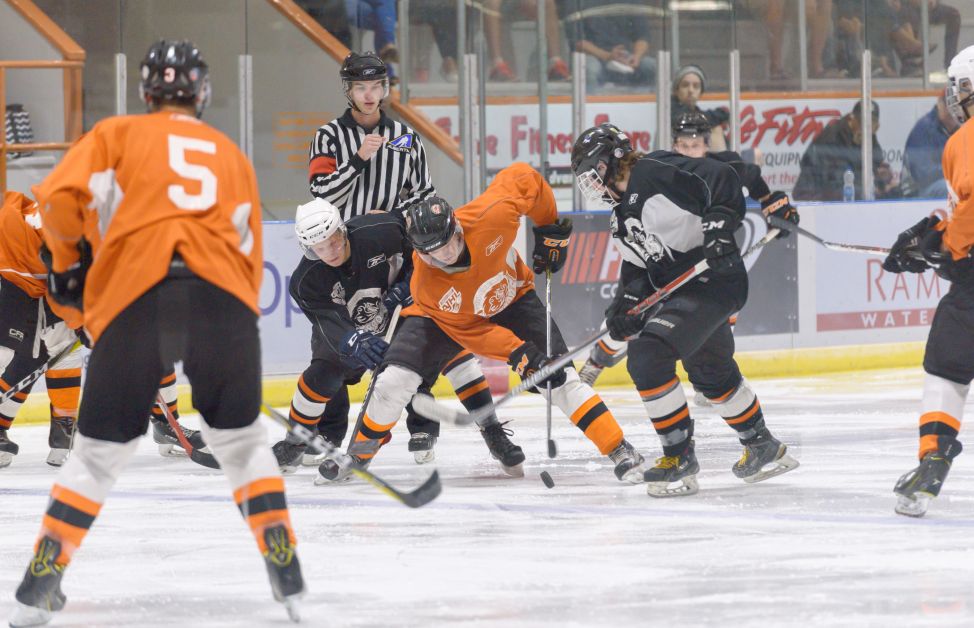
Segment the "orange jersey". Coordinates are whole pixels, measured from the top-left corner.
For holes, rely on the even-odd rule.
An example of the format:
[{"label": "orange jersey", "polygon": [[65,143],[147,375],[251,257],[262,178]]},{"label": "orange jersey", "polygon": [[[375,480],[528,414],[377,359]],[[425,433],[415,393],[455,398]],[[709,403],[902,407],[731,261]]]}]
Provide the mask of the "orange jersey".
[{"label": "orange jersey", "polygon": [[2,208],[0,211],[0,276],[17,286],[32,298],[40,298],[46,294],[46,281],[47,271],[39,257],[39,251],[42,240],[40,232],[41,222],[37,203],[21,193],[9,191],[4,195]]},{"label": "orange jersey", "polygon": [[524,342],[512,332],[488,320],[533,288],[533,272],[522,260],[515,247],[515,240],[522,216],[529,216],[536,225],[548,225],[557,219],[557,209],[551,188],[532,167],[524,163],[515,163],[500,172],[484,193],[470,203],[455,210],[470,257],[470,268],[464,272],[452,273],[427,265],[414,253],[414,270],[410,284],[415,304],[458,344],[478,354],[506,361],[512,351]]},{"label": "orange jersey", "polygon": [[942,164],[945,178],[948,185],[948,191],[951,214],[946,224],[943,242],[955,260],[967,257],[974,242],[974,122],[968,120],[948,139],[942,158]]},{"label": "orange jersey", "polygon": [[62,161],[34,191],[42,212],[44,238],[53,253],[53,270],[62,272],[79,259],[77,241],[84,236],[92,245],[93,263],[87,274],[84,296],[84,324],[93,339],[97,339],[114,317],[167,275],[174,252],[178,252],[195,275],[236,296],[257,314],[259,289],[262,276],[261,210],[256,180],[251,164],[228,137],[193,117],[165,110],[151,114],[111,117],[99,123],[66,153]]}]

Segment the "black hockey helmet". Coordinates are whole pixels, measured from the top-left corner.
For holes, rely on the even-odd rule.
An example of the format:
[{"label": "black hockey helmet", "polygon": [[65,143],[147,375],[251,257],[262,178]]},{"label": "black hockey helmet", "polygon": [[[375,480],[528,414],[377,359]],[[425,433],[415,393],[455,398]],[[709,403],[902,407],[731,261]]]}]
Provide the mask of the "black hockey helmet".
[{"label": "black hockey helmet", "polygon": [[[627,135],[611,123],[604,123],[599,126],[590,128],[582,133],[574,144],[571,156],[571,168],[576,177],[579,189],[588,200],[594,203],[602,202],[612,206],[619,204],[606,193],[604,181],[613,181],[617,172],[619,161],[633,150],[630,140]],[[605,163],[605,173],[600,175],[598,167],[600,163]]]},{"label": "black hockey helmet", "polygon": [[389,96],[389,77],[388,68],[375,52],[367,51],[360,54],[351,50],[346,57],[341,67],[340,74],[345,94],[350,106],[356,107],[350,96],[353,82],[383,80],[384,92],[383,99]]},{"label": "black hockey helmet", "polygon": [[686,112],[681,114],[673,121],[671,130],[673,139],[684,136],[709,138],[712,126],[706,115],[698,111]]},{"label": "black hockey helmet", "polygon": [[189,41],[159,40],[150,47],[141,63],[140,97],[149,107],[166,102],[194,106],[198,118],[210,101],[210,85],[207,65],[197,47]]},{"label": "black hockey helmet", "polygon": [[427,198],[410,203],[404,209],[406,224],[406,234],[412,246],[417,250],[423,253],[429,253],[447,244],[454,234],[461,231],[453,209],[446,200],[438,196],[431,196]]}]

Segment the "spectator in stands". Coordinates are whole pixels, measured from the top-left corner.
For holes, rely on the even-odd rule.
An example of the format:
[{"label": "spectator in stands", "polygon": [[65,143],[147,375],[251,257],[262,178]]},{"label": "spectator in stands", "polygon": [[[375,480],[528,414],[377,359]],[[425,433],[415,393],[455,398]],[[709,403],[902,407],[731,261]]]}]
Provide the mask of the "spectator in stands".
[{"label": "spectator in stands", "polygon": [[867,44],[872,54],[872,76],[894,77],[898,75],[892,64],[893,52],[891,37],[897,27],[896,17],[888,0],[834,0],[835,10],[835,60],[840,72],[847,76],[856,77],[861,74],[861,63],[863,51]]},{"label": "spectator in stands", "polygon": [[[599,15],[599,9],[605,6],[604,0],[578,0],[572,2],[573,14],[565,17],[571,25],[569,38],[574,50],[586,53],[586,85],[589,92],[605,91],[601,87],[606,85],[647,87],[653,84],[656,76],[656,61],[650,54],[649,34],[652,28],[649,19],[639,12],[640,5],[632,0],[624,0],[613,3],[613,12],[606,15]],[[626,4],[632,7],[632,13],[619,12]]]},{"label": "spectator in stands", "polygon": [[398,63],[399,57],[395,41],[395,34],[397,18],[397,11],[396,0],[345,0],[346,10],[351,23],[360,29],[370,30],[374,31],[374,47],[382,61],[389,67],[390,83],[395,85],[396,81],[391,64]]},{"label": "spectator in stands", "polygon": [[350,48],[353,44],[344,0],[295,0],[299,7],[304,10],[307,14],[335,37],[344,45]]},{"label": "spectator in stands", "polygon": [[489,71],[489,79],[495,81],[517,81],[518,77],[505,58],[502,26],[503,20],[519,13],[523,20],[535,20],[537,15],[537,1],[545,1],[545,32],[548,55],[548,76],[550,80],[566,81],[572,79],[568,65],[561,56],[561,25],[558,17],[554,0],[484,0],[484,27],[488,48],[492,61],[492,65]]},{"label": "spectator in stands", "polygon": [[699,98],[703,95],[706,85],[706,78],[702,69],[695,65],[687,65],[680,68],[674,77],[672,85],[671,110],[671,123],[674,124],[683,114],[693,112],[700,112],[706,115],[712,127],[710,141],[711,149],[715,151],[726,150],[727,144],[722,125],[729,121],[729,112],[723,108],[704,110],[698,106]]},{"label": "spectator in stands", "polygon": [[922,29],[921,8],[922,2],[926,1],[929,8],[928,15],[930,25],[945,25],[944,52],[944,67],[946,68],[957,52],[961,20],[960,12],[954,7],[942,4],[939,0],[897,0],[899,7],[897,18],[900,24],[904,26],[909,26],[909,33],[913,35],[912,48],[913,56],[919,57],[922,67]]},{"label": "spectator in stands", "polygon": [[[454,82],[458,81],[457,51],[458,47],[457,34],[457,19],[456,2],[452,0],[412,0],[409,5],[410,23],[427,24],[432,28],[433,37],[442,60],[440,70],[441,77],[448,82]],[[423,83],[429,78],[429,63],[427,58],[425,65],[425,72],[417,70],[416,79]]]},{"label": "spectator in stands", "polygon": [[945,96],[942,92],[931,111],[917,121],[907,138],[904,153],[904,162],[903,189],[910,188],[914,194],[922,198],[944,198],[948,195],[941,162],[944,147],[949,137],[958,127],[956,119],[949,113],[945,101]]},{"label": "spectator in stands", "polygon": [[[853,170],[856,200],[863,199],[862,185],[863,175],[861,146],[863,140],[861,123],[862,115],[862,101],[856,103],[852,112],[830,123],[808,147],[800,162],[801,170],[792,194],[794,198],[803,200],[842,201],[843,189],[843,177],[846,170]],[[892,198],[901,196],[900,189],[889,165],[884,160],[884,154],[875,134],[879,127],[879,108],[875,100],[872,104],[873,149],[874,197],[879,198]]]},{"label": "spectator in stands", "polygon": [[[773,80],[786,80],[790,77],[783,64],[783,49],[786,5],[785,0],[739,0],[743,7],[755,15],[763,18],[767,27],[769,67],[769,78]],[[823,62],[823,55],[831,24],[832,0],[805,0],[805,11],[809,34],[808,41],[808,68],[809,76],[815,78],[827,77]]]}]

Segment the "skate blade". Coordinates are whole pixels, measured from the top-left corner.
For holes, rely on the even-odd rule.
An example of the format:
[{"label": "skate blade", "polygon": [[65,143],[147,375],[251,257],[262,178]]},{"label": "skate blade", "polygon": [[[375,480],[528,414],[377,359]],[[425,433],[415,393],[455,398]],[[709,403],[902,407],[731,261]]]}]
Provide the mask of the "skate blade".
[{"label": "skate blade", "polygon": [[301,466],[311,467],[315,467],[319,466],[325,457],[323,454],[306,454],[308,453],[302,455],[301,462]]},{"label": "skate blade", "polygon": [[428,450],[415,451],[413,452],[414,458],[415,463],[421,465],[430,463],[435,461],[435,451],[432,449]]},{"label": "skate blade", "polygon": [[786,453],[783,453],[779,458],[767,464],[758,472],[750,476],[742,478],[745,483],[757,483],[788,472],[793,470],[799,466],[799,462]]},{"label": "skate blade", "polygon": [[897,503],[894,509],[897,514],[918,518],[924,516],[933,497],[932,495],[924,492],[918,492],[912,496],[899,495]]},{"label": "skate blade", "polygon": [[656,498],[663,498],[694,495],[698,492],[699,486],[695,475],[691,475],[680,479],[678,486],[672,486],[676,483],[670,482],[647,482],[647,494]]},{"label": "skate blade", "polygon": [[296,473],[298,465],[296,464],[279,465],[279,468],[282,475],[290,475]]},{"label": "skate blade", "polygon": [[635,485],[645,483],[644,475],[645,471],[643,464],[639,464],[625,472],[620,479],[620,481]]},{"label": "skate blade", "polygon": [[282,602],[291,622],[296,623],[300,623],[301,619],[300,610],[299,599],[304,596],[302,592],[291,596],[286,596]]},{"label": "skate blade", "polygon": [[39,626],[47,624],[53,616],[53,612],[48,610],[30,606],[18,602],[17,607],[9,620],[9,626],[12,628],[25,628],[33,626]]},{"label": "skate blade", "polygon": [[68,449],[55,448],[50,450],[50,452],[46,460],[46,464],[56,467],[63,466],[69,456],[70,450]]},{"label": "skate blade", "polygon": [[523,463],[519,463],[519,464],[511,466],[500,465],[504,473],[510,477],[517,478],[523,478],[525,474],[524,475]]},{"label": "skate blade", "polygon": [[0,468],[8,467],[12,462],[15,455],[9,452],[0,452]]},{"label": "skate blade", "polygon": [[181,447],[166,443],[168,444],[158,444],[158,451],[161,456],[166,457],[184,457],[188,455]]}]

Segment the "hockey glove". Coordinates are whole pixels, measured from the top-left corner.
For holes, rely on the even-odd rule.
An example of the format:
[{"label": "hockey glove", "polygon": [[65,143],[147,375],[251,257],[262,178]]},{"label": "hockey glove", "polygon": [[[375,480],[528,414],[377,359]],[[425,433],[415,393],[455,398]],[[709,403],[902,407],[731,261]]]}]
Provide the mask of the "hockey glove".
[{"label": "hockey glove", "polygon": [[[536,371],[544,366],[548,359],[537,347],[532,341],[526,341],[512,352],[509,357],[508,362],[514,372],[518,374],[523,380],[533,375]],[[539,393],[538,388],[543,388],[549,381],[553,390],[565,384],[566,374],[564,369],[560,369],[545,379],[537,383],[537,387],[529,389],[530,392]]]},{"label": "hockey glove", "polygon": [[652,308],[639,314],[628,314],[629,310],[653,292],[653,288],[648,277],[634,280],[618,291],[615,298],[606,312],[606,326],[612,339],[618,341],[624,341],[641,333]]},{"label": "hockey glove", "polygon": [[953,283],[970,284],[974,278],[974,261],[970,257],[954,260],[950,250],[944,250],[942,244],[944,235],[944,231],[934,229],[928,231],[921,240],[920,247],[924,260],[933,268],[938,276]]},{"label": "hockey glove", "polygon": [[704,234],[704,255],[711,269],[716,273],[728,273],[737,271],[742,269],[742,260],[739,248],[734,237],[734,233],[740,224],[740,218],[729,209],[716,206],[702,217],[702,226]]},{"label": "hockey glove", "polygon": [[62,273],[54,272],[52,254],[43,242],[40,249],[40,258],[48,269],[47,286],[49,296],[56,302],[62,305],[75,308],[79,310],[83,310],[83,294],[85,281],[88,269],[92,262],[92,256],[90,244],[83,238],[78,241],[77,245],[80,255],[79,260]]},{"label": "hockey glove", "polygon": [[389,346],[383,339],[366,330],[353,330],[344,336],[340,350],[341,356],[349,363],[362,366],[367,369],[374,370],[381,362]]},{"label": "hockey glove", "polygon": [[572,227],[572,221],[567,218],[562,218],[551,224],[533,228],[535,239],[533,254],[533,271],[537,274],[543,273],[550,269],[551,273],[557,273],[563,266],[566,260]]},{"label": "hockey glove", "polygon": [[[788,196],[784,193],[780,191],[774,191],[765,200],[761,202],[762,212],[766,221],[772,216],[785,221],[798,225],[800,219],[797,208],[792,205]],[[780,239],[788,236],[791,232],[780,227],[781,231],[777,237]]]},{"label": "hockey glove", "polygon": [[400,305],[404,308],[412,304],[413,300],[411,294],[409,281],[405,280],[392,285],[386,292],[382,299],[384,305],[390,313],[395,310],[396,307]]},{"label": "hockey glove", "polygon": [[941,220],[935,216],[927,216],[908,229],[900,233],[889,254],[883,263],[883,269],[889,272],[896,273],[908,272],[915,273],[922,273],[931,266],[924,257],[921,247],[924,238]]}]

